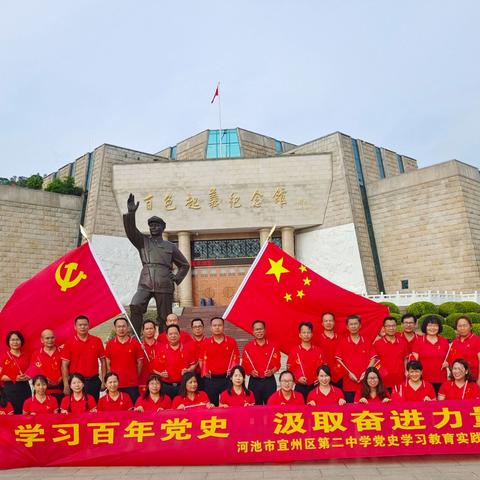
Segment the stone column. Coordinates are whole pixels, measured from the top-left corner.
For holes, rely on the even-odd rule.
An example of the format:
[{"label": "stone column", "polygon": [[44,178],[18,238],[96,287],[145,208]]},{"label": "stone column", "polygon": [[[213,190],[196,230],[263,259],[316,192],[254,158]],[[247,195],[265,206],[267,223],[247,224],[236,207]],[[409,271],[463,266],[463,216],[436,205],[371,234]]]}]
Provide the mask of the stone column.
[{"label": "stone column", "polygon": [[260,246],[261,247],[267,241],[270,230],[269,228],[263,228],[259,230]]},{"label": "stone column", "polygon": [[294,228],[290,227],[282,227],[281,230],[282,245],[282,249],[290,255],[295,256],[294,232]]},{"label": "stone column", "polygon": [[[179,301],[181,306],[186,307],[193,306],[192,271],[191,267],[185,278],[178,287]],[[191,264],[191,257],[190,232],[178,232],[178,247],[181,252]]]}]

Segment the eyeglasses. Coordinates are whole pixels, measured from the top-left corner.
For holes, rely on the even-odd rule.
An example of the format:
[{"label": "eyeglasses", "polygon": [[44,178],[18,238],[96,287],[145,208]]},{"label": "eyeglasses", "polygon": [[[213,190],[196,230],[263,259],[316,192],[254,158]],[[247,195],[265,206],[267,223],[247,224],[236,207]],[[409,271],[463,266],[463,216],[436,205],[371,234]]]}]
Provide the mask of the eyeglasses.
[{"label": "eyeglasses", "polygon": [[280,380],[281,383],[293,383],[293,380]]}]

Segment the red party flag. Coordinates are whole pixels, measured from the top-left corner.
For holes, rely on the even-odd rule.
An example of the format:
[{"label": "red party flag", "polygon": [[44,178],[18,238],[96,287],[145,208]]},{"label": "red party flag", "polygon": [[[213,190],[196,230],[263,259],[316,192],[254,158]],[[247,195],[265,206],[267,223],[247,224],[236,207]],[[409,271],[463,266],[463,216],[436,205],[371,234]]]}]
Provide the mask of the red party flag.
[{"label": "red party flag", "polygon": [[213,104],[215,100],[216,97],[219,97],[219,85],[218,83],[212,99],[211,102],[211,104]]},{"label": "red party flag", "polygon": [[267,241],[260,251],[227,309],[224,318],[250,333],[253,320],[260,319],[266,323],[267,336],[286,354],[299,342],[298,331],[298,324],[309,320],[314,326],[314,340],[322,332],[321,317],[324,312],[331,312],[336,317],[335,330],[339,335],[346,332],[345,320],[347,316],[354,314],[359,315],[362,322],[361,335],[371,344],[381,329],[384,317],[388,316],[389,311],[387,307],[344,289],[329,281],[299,262],[273,243]]},{"label": "red party flag", "polygon": [[89,318],[90,327],[94,327],[125,311],[115,297],[95,258],[88,242],[69,252],[17,287],[0,312],[0,339],[2,343],[9,331],[18,329],[25,337],[24,351],[32,351],[40,347],[40,333],[47,328],[54,330],[59,346],[74,333],[74,319],[81,314]]}]

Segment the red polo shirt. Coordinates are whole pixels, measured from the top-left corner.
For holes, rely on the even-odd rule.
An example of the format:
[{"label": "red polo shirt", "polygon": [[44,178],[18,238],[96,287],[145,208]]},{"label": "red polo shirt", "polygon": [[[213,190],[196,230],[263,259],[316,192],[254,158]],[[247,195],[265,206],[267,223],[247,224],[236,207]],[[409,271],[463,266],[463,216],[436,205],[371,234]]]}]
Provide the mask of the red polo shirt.
[{"label": "red polo shirt", "polygon": [[412,353],[412,348],[415,343],[416,340],[422,336],[415,333],[412,339],[410,340],[408,340],[405,336],[403,332],[397,332],[396,335],[397,337],[402,339],[406,342],[408,349],[409,353]]},{"label": "red polo shirt", "polygon": [[10,415],[14,413],[14,411],[13,407],[10,402],[7,402],[5,406],[4,407],[0,406],[0,416],[4,414],[6,415]]},{"label": "red polo shirt", "polygon": [[146,385],[146,382],[149,376],[152,372],[152,364],[156,357],[156,351],[158,348],[158,344],[156,339],[151,346],[143,340],[142,343],[144,349],[148,355],[148,359],[144,354],[142,369],[139,380],[139,385],[144,386]]},{"label": "red polo shirt", "polygon": [[183,405],[188,408],[197,407],[205,407],[209,403],[210,403],[209,399],[207,395],[204,391],[196,391],[195,395],[193,400],[187,397],[184,397],[179,395],[174,398],[172,404],[172,409],[178,409],[179,405]]},{"label": "red polo shirt", "polygon": [[219,404],[229,405],[229,407],[236,406],[246,406],[247,403],[251,405],[255,404],[255,400],[254,396],[251,391],[248,390],[246,395],[243,389],[239,395],[232,389],[232,393],[230,395],[227,389],[220,394],[219,400]]},{"label": "red polo shirt", "polygon": [[185,345],[180,343],[175,349],[169,344],[164,345],[159,347],[157,353],[156,357],[152,364],[152,368],[155,372],[159,373],[164,371],[168,371],[168,377],[162,377],[162,381],[170,383],[179,383],[182,378],[182,370],[191,367],[196,361],[195,354],[196,350],[191,341]]},{"label": "red polo shirt", "polygon": [[328,394],[323,394],[318,386],[311,391],[308,395],[307,400],[307,404],[313,401],[315,404],[315,406],[330,404],[334,404],[338,405],[339,399],[344,399],[344,395],[341,389],[331,385]]},{"label": "red polo shirt", "polygon": [[239,363],[239,351],[236,341],[231,337],[225,335],[221,342],[216,342],[213,336],[205,340],[200,358],[203,363],[202,371],[209,372],[214,375],[226,375],[227,371]]},{"label": "red polo shirt", "polygon": [[280,367],[280,352],[277,347],[267,340],[266,339],[263,345],[259,344],[255,338],[246,344],[242,356],[242,365],[246,371],[246,375],[251,375],[252,370],[257,370],[259,378],[265,378],[265,371],[274,368],[278,371]]},{"label": "red polo shirt", "polygon": [[457,400],[472,399],[476,399],[480,398],[480,390],[477,384],[473,382],[466,382],[463,387],[458,387],[454,380],[443,383],[439,391],[439,395],[444,395],[446,400]]},{"label": "red polo shirt", "polygon": [[[340,339],[336,356],[337,359],[341,360],[350,371],[359,379],[366,369],[374,355],[374,353],[371,347],[361,335],[357,343],[353,341],[350,335],[349,335]],[[346,372],[343,382],[343,391],[356,391],[360,388],[360,384],[352,381]]]},{"label": "red polo shirt", "polygon": [[464,338],[458,337],[453,340],[448,358],[448,362],[451,364],[454,360],[461,358],[467,361],[471,370],[472,375],[476,379],[478,378],[479,370],[479,364],[478,355],[480,352],[480,337],[473,334],[471,334]]},{"label": "red polo shirt", "polygon": [[24,401],[23,408],[23,414],[27,415],[31,414],[35,414],[56,413],[58,409],[58,404],[57,399],[49,395],[46,396],[45,400],[41,403],[34,394],[32,397],[28,398]]},{"label": "red polo shirt", "polygon": [[273,405],[277,406],[284,405],[305,405],[305,403],[303,395],[297,392],[293,391],[292,392],[290,399],[286,399],[281,391],[282,390],[278,390],[272,394],[267,401],[267,405]]},{"label": "red polo shirt", "polygon": [[87,400],[83,395],[80,400],[76,400],[72,394],[67,396],[63,397],[60,408],[70,413],[78,414],[88,412],[96,407],[96,403],[94,397],[87,393]]},{"label": "red polo shirt", "polygon": [[432,400],[436,400],[436,396],[435,391],[432,385],[428,382],[422,381],[420,385],[416,390],[409,384],[408,380],[407,380],[401,384],[396,386],[392,393],[392,401],[424,401],[424,397],[428,397]]},{"label": "red polo shirt", "polygon": [[27,372],[30,361],[30,356],[22,352],[19,356],[13,355],[9,350],[1,356],[0,361],[0,377],[6,375],[12,382],[16,382],[16,377],[21,374],[25,374]]},{"label": "red polo shirt", "polygon": [[327,336],[322,332],[317,339],[317,343],[321,350],[324,358],[325,363],[330,367],[331,373],[331,379],[333,382],[337,382],[345,375],[345,371],[343,367],[339,364],[335,357],[338,347],[340,337],[336,334],[331,338]]},{"label": "red polo shirt", "polygon": [[106,350],[106,356],[110,361],[110,371],[117,373],[119,376],[119,387],[121,388],[138,386],[139,379],[138,376],[137,364],[139,360],[144,358],[144,353],[137,339],[130,337],[123,343],[120,342],[117,337],[116,337],[107,343]]},{"label": "red polo shirt", "polygon": [[[62,379],[61,369],[62,357],[62,353],[60,348],[57,348],[50,354],[42,348],[34,353],[31,358],[30,366],[28,370],[28,375],[32,378],[36,375],[41,374],[45,376],[50,384],[54,385],[58,385]],[[47,394],[56,393],[61,393],[60,388],[47,388]]]},{"label": "red polo shirt", "polygon": [[428,340],[426,334],[416,340],[412,348],[413,353],[417,353],[420,361],[423,367],[423,379],[428,382],[435,383],[443,383],[447,378],[447,368],[442,369],[442,365],[446,358],[449,347],[448,339],[440,336],[437,337],[437,342],[433,344]]},{"label": "red polo shirt", "polygon": [[308,349],[306,349],[300,344],[293,348],[290,352],[287,361],[287,369],[291,371],[294,375],[296,383],[300,377],[305,376],[308,384],[314,384],[317,379],[317,375],[316,371],[318,367],[325,363],[320,347],[313,345]]},{"label": "red polo shirt", "polygon": [[[197,361],[201,358],[202,351],[204,347],[205,342],[208,340],[208,337],[204,336],[199,340],[192,336],[192,343],[195,347],[195,354]],[[195,373],[200,375],[201,371],[201,370],[199,365],[196,366]]]},{"label": "red polo shirt", "polygon": [[121,392],[115,401],[108,393],[107,394],[101,397],[98,402],[98,411],[126,411],[133,408],[133,403],[130,396],[126,393]]},{"label": "red polo shirt", "polygon": [[105,358],[105,350],[101,339],[92,335],[88,335],[86,340],[81,340],[75,335],[73,338],[66,342],[61,353],[61,358],[70,361],[70,363],[68,368],[70,373],[80,373],[87,378],[98,375],[99,371],[99,366],[98,361],[103,358]]},{"label": "red polo shirt", "polygon": [[396,385],[401,384],[405,379],[405,360],[409,353],[409,349],[406,341],[400,337],[395,337],[393,341],[388,340],[386,336],[384,336],[375,341],[373,345],[375,356],[378,358],[379,362],[378,368],[385,387],[392,388]]},{"label": "red polo shirt", "polygon": [[138,398],[135,404],[135,408],[136,407],[142,406],[145,412],[155,412],[171,408],[171,398],[167,395],[160,396],[157,402],[154,402],[151,396],[149,394],[146,399],[142,396]]}]

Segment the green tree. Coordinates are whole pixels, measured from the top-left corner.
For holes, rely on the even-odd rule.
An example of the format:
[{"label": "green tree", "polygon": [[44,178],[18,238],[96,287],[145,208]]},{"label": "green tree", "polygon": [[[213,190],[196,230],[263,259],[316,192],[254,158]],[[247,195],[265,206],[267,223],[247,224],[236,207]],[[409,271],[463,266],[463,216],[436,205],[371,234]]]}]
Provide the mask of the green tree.
[{"label": "green tree", "polygon": [[26,187],[32,189],[40,190],[42,189],[43,181],[43,177],[38,173],[33,175],[32,175],[26,179]]},{"label": "green tree", "polygon": [[73,177],[68,176],[63,179],[56,178],[44,189],[47,191],[59,193],[79,196],[83,193],[83,189],[79,187],[75,186],[75,181]]}]

